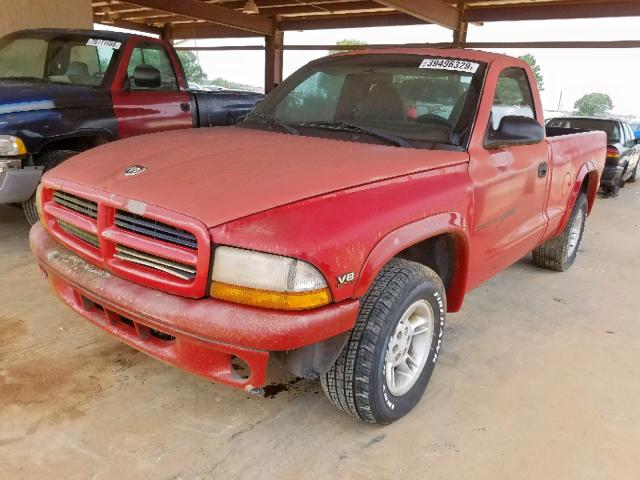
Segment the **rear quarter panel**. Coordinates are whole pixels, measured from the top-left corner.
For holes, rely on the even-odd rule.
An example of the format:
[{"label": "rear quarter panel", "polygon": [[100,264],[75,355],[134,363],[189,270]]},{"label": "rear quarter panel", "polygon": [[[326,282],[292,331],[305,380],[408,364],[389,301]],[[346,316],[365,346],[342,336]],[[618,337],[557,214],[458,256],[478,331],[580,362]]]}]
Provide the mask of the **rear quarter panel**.
[{"label": "rear quarter panel", "polygon": [[567,222],[581,188],[583,181],[589,175],[589,188],[587,192],[590,210],[595,200],[605,162],[607,140],[604,132],[595,131],[558,136],[548,138],[551,172],[551,182],[547,205],[548,225],[544,240],[558,235],[565,226]]}]

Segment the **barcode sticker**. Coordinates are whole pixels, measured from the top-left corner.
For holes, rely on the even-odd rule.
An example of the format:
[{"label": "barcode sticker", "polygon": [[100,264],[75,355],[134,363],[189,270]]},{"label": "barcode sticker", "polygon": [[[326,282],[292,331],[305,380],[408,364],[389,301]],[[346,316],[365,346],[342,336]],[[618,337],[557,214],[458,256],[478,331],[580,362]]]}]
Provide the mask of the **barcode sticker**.
[{"label": "barcode sticker", "polygon": [[89,38],[86,44],[87,46],[104,47],[108,47],[112,48],[116,50],[120,49],[121,45],[121,42],[114,41],[105,39],[101,39]]},{"label": "barcode sticker", "polygon": [[446,59],[440,58],[428,58],[423,60],[419,67],[419,68],[432,69],[445,70],[458,71],[470,73],[475,73],[479,67],[478,63],[461,60]]}]

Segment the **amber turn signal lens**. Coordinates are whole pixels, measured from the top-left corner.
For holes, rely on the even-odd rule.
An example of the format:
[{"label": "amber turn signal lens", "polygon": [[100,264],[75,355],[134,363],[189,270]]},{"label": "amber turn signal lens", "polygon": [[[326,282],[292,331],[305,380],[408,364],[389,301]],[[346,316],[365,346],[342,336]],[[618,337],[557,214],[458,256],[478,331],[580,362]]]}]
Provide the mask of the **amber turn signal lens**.
[{"label": "amber turn signal lens", "polygon": [[211,287],[210,294],[213,298],[230,302],[264,308],[283,310],[306,310],[327,305],[331,302],[331,295],[328,288],[306,292],[275,292],[255,289],[227,284],[219,282],[214,282]]},{"label": "amber turn signal lens", "polygon": [[42,184],[39,184],[36,191],[35,196],[36,209],[41,223],[48,231],[48,228],[44,218],[43,203],[43,197],[42,199],[43,191]]}]

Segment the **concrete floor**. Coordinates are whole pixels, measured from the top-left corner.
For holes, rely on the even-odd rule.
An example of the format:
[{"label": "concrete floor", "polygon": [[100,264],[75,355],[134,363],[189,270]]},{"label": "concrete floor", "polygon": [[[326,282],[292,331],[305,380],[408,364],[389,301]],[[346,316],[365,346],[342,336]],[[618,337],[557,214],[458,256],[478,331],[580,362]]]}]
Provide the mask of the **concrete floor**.
[{"label": "concrete floor", "polygon": [[526,259],[470,294],[461,313],[450,316],[441,358],[424,399],[408,417],[386,428],[364,425],[332,408],[315,382],[296,381],[274,365],[272,381],[288,388],[272,387],[272,397],[260,398],[208,383],[135,352],[67,310],[50,293],[28,250],[26,226],[18,209],[0,207],[0,479],[24,478],[107,479],[277,478],[282,479],[370,478],[487,479],[640,479],[640,249],[640,186],[628,185],[617,199],[599,200],[589,224],[582,251],[573,269],[563,275],[537,269]]}]

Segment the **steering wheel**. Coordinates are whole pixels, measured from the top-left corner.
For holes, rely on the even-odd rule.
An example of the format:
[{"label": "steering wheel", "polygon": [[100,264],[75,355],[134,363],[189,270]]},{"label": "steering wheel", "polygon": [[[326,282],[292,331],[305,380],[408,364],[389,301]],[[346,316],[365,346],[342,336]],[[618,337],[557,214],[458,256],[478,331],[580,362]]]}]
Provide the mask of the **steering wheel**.
[{"label": "steering wheel", "polygon": [[426,114],[420,116],[416,118],[416,122],[421,123],[434,123],[450,129],[454,127],[445,119],[437,115],[431,114]]}]

